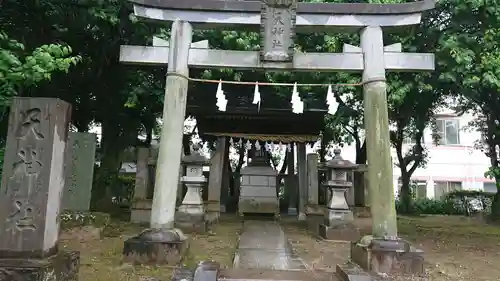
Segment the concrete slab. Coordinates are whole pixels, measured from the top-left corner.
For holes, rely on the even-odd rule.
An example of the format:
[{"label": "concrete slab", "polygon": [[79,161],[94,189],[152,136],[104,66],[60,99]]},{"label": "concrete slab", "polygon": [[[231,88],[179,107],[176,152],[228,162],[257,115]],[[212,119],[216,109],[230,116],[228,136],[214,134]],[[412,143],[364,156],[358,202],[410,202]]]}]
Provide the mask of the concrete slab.
[{"label": "concrete slab", "polygon": [[281,227],[275,221],[245,221],[244,223],[239,245],[234,261],[234,268],[249,269],[262,269],[281,270],[296,271],[305,270],[306,268],[302,260],[294,254],[292,249]]}]

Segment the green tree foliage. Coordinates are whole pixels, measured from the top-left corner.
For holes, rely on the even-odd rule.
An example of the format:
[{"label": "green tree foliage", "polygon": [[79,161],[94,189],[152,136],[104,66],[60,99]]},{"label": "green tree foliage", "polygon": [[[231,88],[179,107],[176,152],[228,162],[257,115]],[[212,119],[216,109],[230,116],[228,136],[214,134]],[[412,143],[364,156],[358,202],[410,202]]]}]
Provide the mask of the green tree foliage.
[{"label": "green tree foliage", "polygon": [[[442,16],[434,19],[443,34],[440,40],[440,48],[437,53],[441,76],[439,87],[445,92],[457,97],[460,102],[460,110],[470,110],[478,116],[473,125],[482,132],[483,139],[479,144],[490,159],[491,167],[487,174],[496,180],[497,186],[500,187],[500,62],[500,7],[496,1],[488,0],[484,1],[474,0],[461,1],[455,0],[438,1],[438,9]],[[500,196],[498,192],[493,201],[492,214],[495,219],[500,219]]]},{"label": "green tree foliage", "polygon": [[0,31],[0,109],[4,114],[9,105],[12,97],[17,95],[25,89],[36,85],[42,81],[51,79],[53,73],[59,71],[63,71],[67,73],[71,65],[75,64],[80,60],[80,56],[71,56],[71,47],[60,44],[52,44],[40,46],[31,51],[27,51],[22,43],[10,38],[5,32]]}]

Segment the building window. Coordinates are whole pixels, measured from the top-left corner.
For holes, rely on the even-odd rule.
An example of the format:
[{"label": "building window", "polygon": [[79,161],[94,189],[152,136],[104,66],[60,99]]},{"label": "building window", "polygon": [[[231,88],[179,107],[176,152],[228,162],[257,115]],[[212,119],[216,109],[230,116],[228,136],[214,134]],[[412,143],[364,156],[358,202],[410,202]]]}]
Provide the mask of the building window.
[{"label": "building window", "polygon": [[483,191],[487,193],[491,193],[493,194],[497,193],[497,189],[496,184],[495,182],[484,182],[483,185]]},{"label": "building window", "polygon": [[[403,144],[409,145],[411,144],[415,144],[416,142],[414,137],[405,137],[403,140]],[[424,138],[422,135],[421,143],[424,143]]]},{"label": "building window", "polygon": [[[427,183],[426,181],[416,180],[411,180],[410,183],[410,187],[412,190],[412,194],[415,200],[416,199],[422,199],[427,198]],[[401,177],[398,181],[398,187],[400,191],[402,185]]]},{"label": "building window", "polygon": [[462,189],[462,182],[453,182],[449,181],[451,182],[437,182],[436,181],[434,191],[435,189],[435,199],[444,199],[445,196],[449,193]]},{"label": "building window", "polygon": [[459,133],[459,120],[455,119],[437,119],[436,122],[436,129],[435,134],[439,135],[438,145],[453,145],[460,144]]},{"label": "building window", "polygon": [[425,181],[414,181],[413,184],[413,192],[415,196],[416,199],[423,199],[427,198],[427,182]]}]

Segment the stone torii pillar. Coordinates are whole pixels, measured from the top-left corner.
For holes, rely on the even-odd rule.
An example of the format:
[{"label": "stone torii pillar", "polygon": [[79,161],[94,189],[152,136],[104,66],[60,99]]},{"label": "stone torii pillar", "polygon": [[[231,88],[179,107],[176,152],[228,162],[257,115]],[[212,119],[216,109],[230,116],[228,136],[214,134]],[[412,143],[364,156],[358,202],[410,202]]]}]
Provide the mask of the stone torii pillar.
[{"label": "stone torii pillar", "polygon": [[[361,48],[348,45],[344,46],[344,51],[362,52],[364,59],[364,68],[362,78],[363,85],[364,115],[366,135],[369,189],[372,218],[372,235],[366,236],[351,247],[351,259],[356,263],[365,267],[365,269],[379,273],[424,273],[424,268],[422,251],[414,248],[407,242],[398,237],[393,182],[392,160],[390,148],[387,95],[386,72],[385,64],[386,52],[396,53],[401,52],[401,44],[390,45],[384,48],[382,27],[378,26],[367,26],[361,32]],[[400,260],[404,257],[405,261]]]},{"label": "stone torii pillar", "polygon": [[123,253],[125,262],[140,263],[167,264],[175,264],[180,263],[187,249],[187,237],[179,230],[174,228],[174,223],[177,193],[182,146],[183,127],[186,108],[189,70],[188,65],[189,51],[192,39],[192,27],[188,22],[180,21],[175,21],[172,26],[169,47],[171,51],[168,57],[168,62],[163,117],[168,122],[163,122],[159,152],[156,169],[155,186],[151,214],[150,228],[144,231],[139,235],[125,241]]}]

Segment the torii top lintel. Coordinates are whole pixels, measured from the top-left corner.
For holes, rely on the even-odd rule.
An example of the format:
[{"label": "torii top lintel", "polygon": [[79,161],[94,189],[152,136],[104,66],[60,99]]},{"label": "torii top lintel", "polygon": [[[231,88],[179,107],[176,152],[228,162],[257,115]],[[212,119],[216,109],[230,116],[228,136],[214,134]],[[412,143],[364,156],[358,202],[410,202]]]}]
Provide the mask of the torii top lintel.
[{"label": "torii top lintel", "polygon": [[[297,3],[297,13],[318,14],[341,14],[390,15],[420,13],[435,8],[435,1],[426,0],[417,2],[394,4],[349,3]],[[163,9],[190,10],[207,11],[234,12],[260,12],[262,1],[220,0],[184,0],[180,1],[176,0],[129,0],[133,3],[145,6]]]},{"label": "torii top lintel", "polygon": [[[358,28],[371,25],[382,26],[403,26],[419,24],[422,12],[433,9],[435,5],[435,0],[427,0],[410,3],[392,4],[346,3],[297,3],[294,9],[296,13],[296,27],[298,32],[316,32],[329,29],[348,28]],[[145,0],[128,0],[134,4],[135,15],[141,18],[160,21],[173,21],[177,19],[188,21],[199,28],[214,28],[259,27],[261,22],[262,1],[249,0]]]}]

